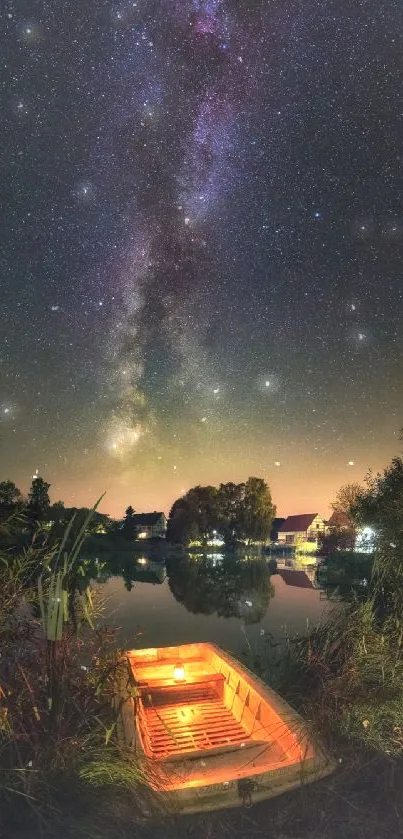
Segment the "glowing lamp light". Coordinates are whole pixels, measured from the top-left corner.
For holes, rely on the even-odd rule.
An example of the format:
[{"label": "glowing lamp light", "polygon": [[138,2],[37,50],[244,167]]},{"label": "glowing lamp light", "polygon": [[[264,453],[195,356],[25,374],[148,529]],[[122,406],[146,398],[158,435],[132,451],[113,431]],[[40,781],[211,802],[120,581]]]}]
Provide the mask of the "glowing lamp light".
[{"label": "glowing lamp light", "polygon": [[185,678],[185,670],[183,665],[179,663],[174,667],[173,673],[173,677],[175,681],[183,681]]}]

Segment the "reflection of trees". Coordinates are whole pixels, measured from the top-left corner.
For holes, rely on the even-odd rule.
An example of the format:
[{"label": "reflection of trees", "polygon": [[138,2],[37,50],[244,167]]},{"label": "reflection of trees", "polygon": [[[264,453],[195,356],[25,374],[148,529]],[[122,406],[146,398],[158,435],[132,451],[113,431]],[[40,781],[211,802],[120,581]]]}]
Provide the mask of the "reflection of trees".
[{"label": "reflection of trees", "polygon": [[213,559],[204,558],[199,560],[190,557],[166,561],[167,565],[169,586],[176,600],[184,605],[190,612],[208,615],[215,613],[221,617],[240,617],[247,623],[255,623],[260,621],[266,613],[270,600],[274,594],[267,563],[263,560],[242,560],[227,557],[223,561],[218,563]]},{"label": "reflection of trees", "polygon": [[130,553],[124,552],[102,553],[102,559],[98,560],[93,558],[81,561],[86,563],[86,578],[88,578],[88,583],[91,579],[101,583],[105,583],[113,576],[118,576],[122,578],[126,589],[130,592],[133,588],[136,582],[142,582],[154,584],[158,584],[162,583],[166,575],[165,565],[161,563],[153,562],[151,558],[141,558],[141,565],[139,562],[139,558]]}]

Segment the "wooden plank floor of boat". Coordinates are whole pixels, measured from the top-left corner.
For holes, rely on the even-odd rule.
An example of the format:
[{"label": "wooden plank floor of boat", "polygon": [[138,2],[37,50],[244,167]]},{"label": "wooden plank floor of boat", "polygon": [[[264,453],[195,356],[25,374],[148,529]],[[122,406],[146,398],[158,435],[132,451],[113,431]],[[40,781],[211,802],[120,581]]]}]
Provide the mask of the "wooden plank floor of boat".
[{"label": "wooden plank floor of boat", "polygon": [[243,727],[219,698],[214,690],[203,687],[199,689],[176,691],[174,702],[161,693],[153,692],[148,706],[144,696],[143,709],[143,722],[148,734],[150,755],[156,759],[176,758],[185,754],[232,750],[252,743]]}]

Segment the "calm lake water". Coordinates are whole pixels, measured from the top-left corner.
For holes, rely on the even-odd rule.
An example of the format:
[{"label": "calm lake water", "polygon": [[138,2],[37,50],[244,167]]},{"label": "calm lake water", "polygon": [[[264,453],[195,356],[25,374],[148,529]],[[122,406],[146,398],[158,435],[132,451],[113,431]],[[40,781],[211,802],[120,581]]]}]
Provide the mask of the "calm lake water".
[{"label": "calm lake water", "polygon": [[271,575],[267,559],[240,560],[233,557],[194,558],[190,556],[158,563],[147,557],[127,557],[117,558],[100,568],[99,580],[106,598],[106,614],[112,625],[118,627],[118,644],[126,648],[171,645],[199,641],[211,641],[238,655],[245,651],[248,641],[256,652],[271,633],[279,641],[286,631],[291,634],[303,634],[307,628],[307,621],[311,625],[318,623],[330,605],[323,592],[315,587],[314,567],[294,563],[290,560],[279,562],[278,572]]}]

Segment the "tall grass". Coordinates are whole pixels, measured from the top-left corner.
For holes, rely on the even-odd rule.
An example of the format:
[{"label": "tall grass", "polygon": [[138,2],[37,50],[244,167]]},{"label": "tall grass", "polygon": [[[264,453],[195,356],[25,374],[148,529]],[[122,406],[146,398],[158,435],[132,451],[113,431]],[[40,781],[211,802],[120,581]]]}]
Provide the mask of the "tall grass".
[{"label": "tall grass", "polygon": [[[115,721],[112,703],[119,657],[114,636],[102,623],[102,612],[85,576],[79,557],[90,514],[78,531],[74,532],[74,521],[70,522],[60,544],[53,547],[34,541],[23,554],[3,553],[0,559],[0,834],[13,835],[28,824],[49,828],[51,834],[61,806],[73,797],[78,810],[91,795],[88,788],[93,786],[116,787],[118,778],[125,779],[126,795],[131,789],[133,813],[139,809],[138,787],[141,782],[141,773],[131,755],[122,755],[112,737]],[[68,807],[74,823],[74,808]]]}]

